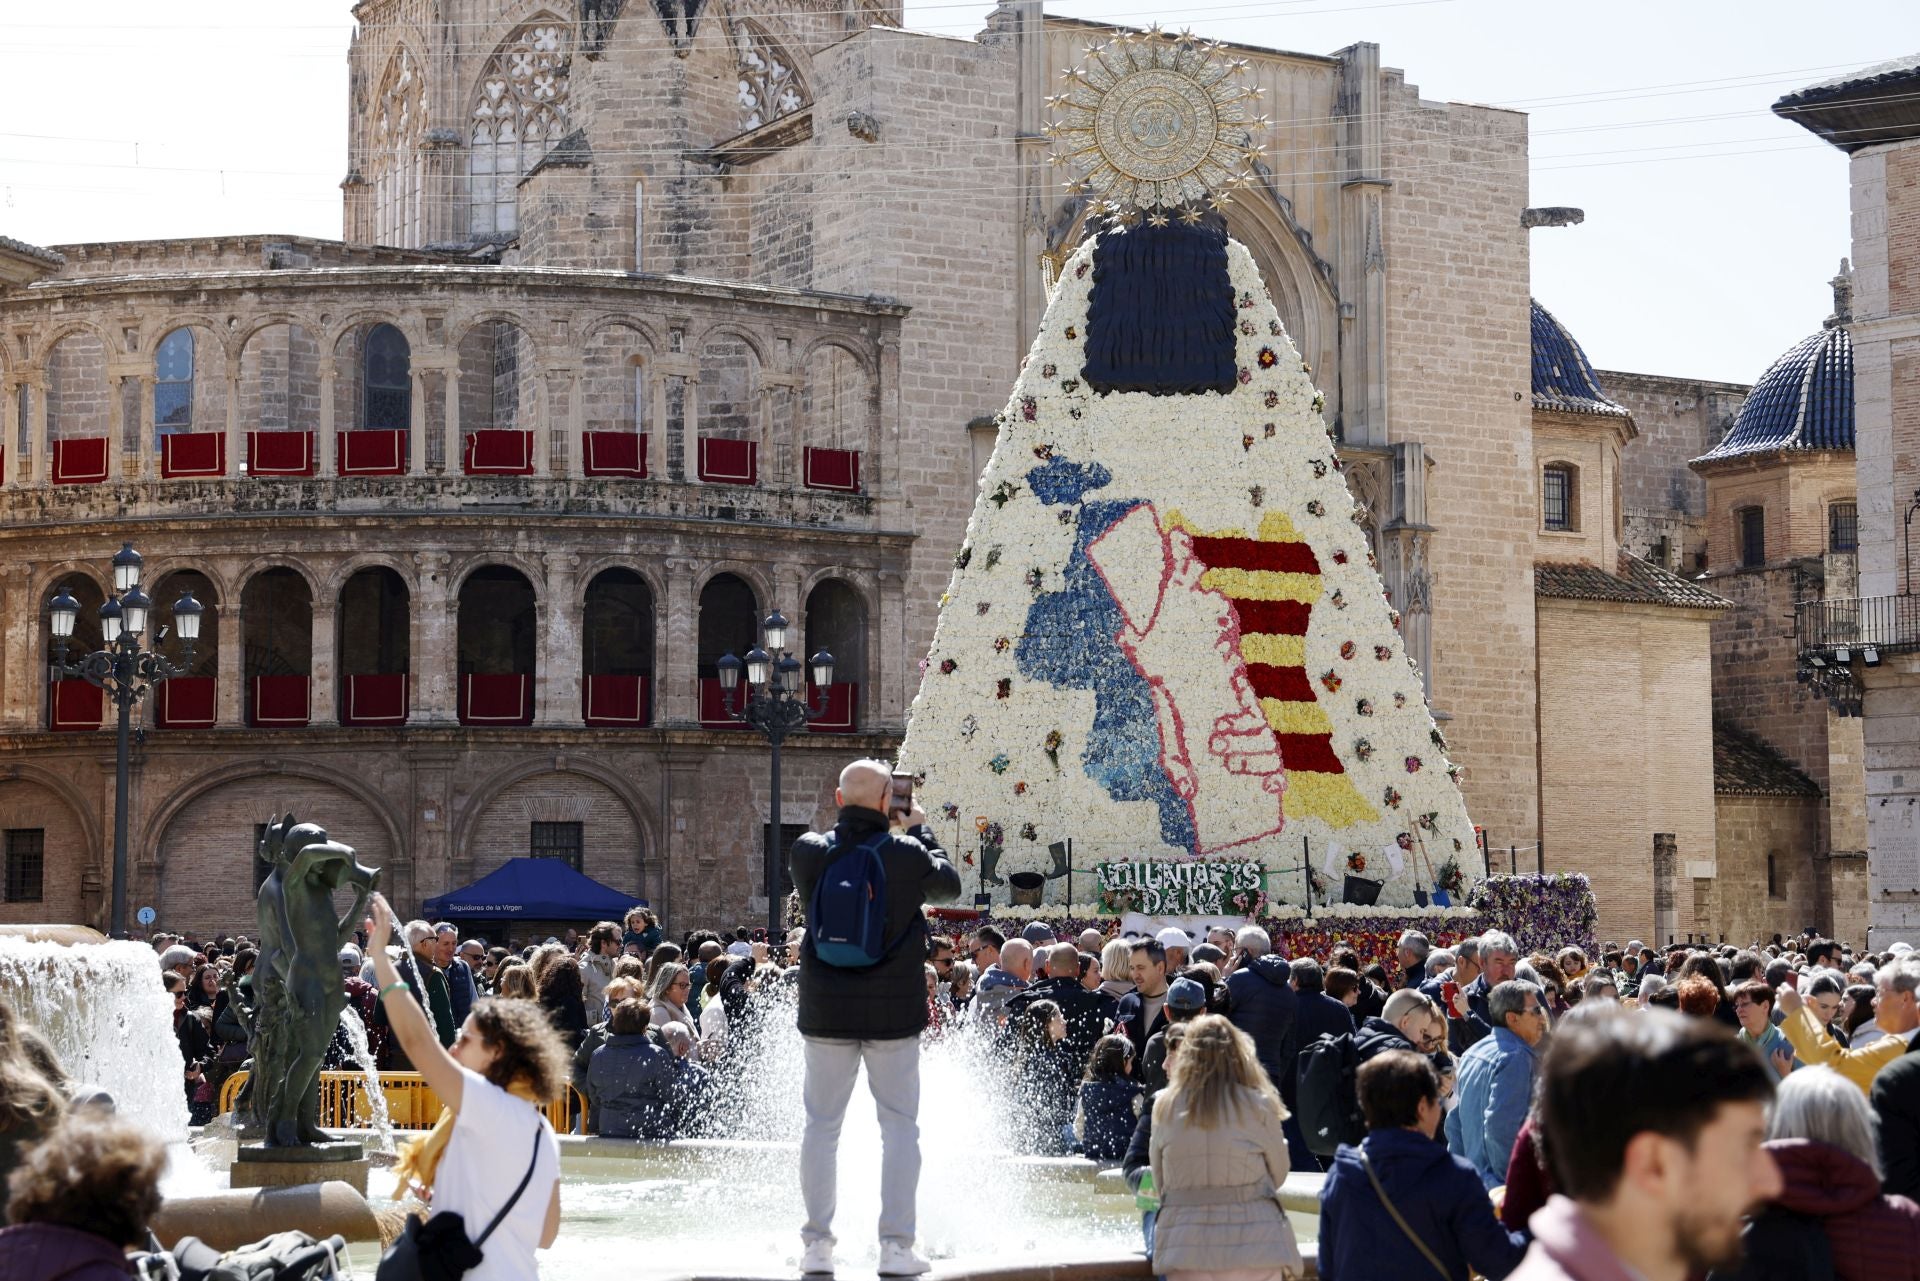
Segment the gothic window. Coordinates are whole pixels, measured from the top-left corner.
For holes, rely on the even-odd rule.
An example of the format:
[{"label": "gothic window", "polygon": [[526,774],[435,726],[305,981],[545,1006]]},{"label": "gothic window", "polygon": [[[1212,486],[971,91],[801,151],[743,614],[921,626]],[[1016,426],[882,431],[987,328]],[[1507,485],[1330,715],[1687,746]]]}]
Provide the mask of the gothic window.
[{"label": "gothic window", "polygon": [[185,327],[171,331],[160,343],[155,357],[154,422],[157,434],[163,435],[192,430],[193,390],[195,371],[195,346],[193,332]]},{"label": "gothic window", "polygon": [[1857,518],[1857,504],[1851,501],[1833,503],[1828,507],[1829,525],[1828,550],[1832,553],[1854,553],[1858,547]]},{"label": "gothic window", "polygon": [[584,837],[584,823],[571,821],[532,821],[528,854],[535,858],[553,858],[567,862],[576,872],[582,869]]},{"label": "gothic window", "polygon": [[739,63],[738,89],[742,132],[749,131],[799,110],[807,104],[804,87],[790,62],[767,35],[748,22],[740,20],[735,26]]},{"label": "gothic window", "polygon": [[1739,553],[1740,567],[1761,567],[1766,563],[1764,509],[1757,506],[1740,508],[1735,514]]},{"label": "gothic window", "polygon": [[420,143],[428,106],[424,77],[409,51],[403,45],[392,60],[377,102],[370,145],[376,243],[413,247],[422,244],[423,162]]},{"label": "gothic window", "polygon": [[1577,469],[1568,464],[1554,463],[1546,466],[1542,473],[1543,525],[1546,530],[1566,532],[1577,530]]},{"label": "gothic window", "polygon": [[364,395],[363,426],[369,430],[407,430],[410,425],[410,348],[405,336],[391,324],[378,324],[368,331],[363,356],[363,377]]},{"label": "gothic window", "polygon": [[539,21],[522,28],[493,55],[482,74],[471,115],[468,158],[469,232],[476,237],[507,236],[517,231],[517,185],[531,167],[566,134],[570,108],[570,38],[567,26],[556,19]]}]

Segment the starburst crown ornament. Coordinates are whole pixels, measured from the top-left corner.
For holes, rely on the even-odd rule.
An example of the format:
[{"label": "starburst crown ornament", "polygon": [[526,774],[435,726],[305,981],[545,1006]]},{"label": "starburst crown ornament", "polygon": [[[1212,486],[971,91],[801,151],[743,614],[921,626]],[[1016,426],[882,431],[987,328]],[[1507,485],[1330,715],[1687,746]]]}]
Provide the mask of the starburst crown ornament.
[{"label": "starburst crown ornament", "polygon": [[1269,122],[1248,113],[1261,91],[1239,82],[1247,62],[1223,57],[1221,44],[1164,32],[1156,26],[1145,33],[1129,33],[1088,49],[1086,64],[1065,71],[1066,91],[1047,100],[1055,115],[1046,132],[1058,141],[1053,162],[1068,165],[1078,176],[1068,185],[1089,193],[1113,214],[1129,216],[1141,210],[1168,209],[1218,198],[1252,180],[1253,132]]}]

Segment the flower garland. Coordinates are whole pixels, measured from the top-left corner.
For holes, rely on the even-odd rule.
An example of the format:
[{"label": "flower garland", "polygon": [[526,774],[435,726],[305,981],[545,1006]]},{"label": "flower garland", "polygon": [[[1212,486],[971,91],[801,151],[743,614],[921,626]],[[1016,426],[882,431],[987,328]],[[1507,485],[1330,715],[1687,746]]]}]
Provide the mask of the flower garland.
[{"label": "flower garland", "polygon": [[[1452,766],[1405,652],[1316,390],[1280,322],[1247,250],[1227,242],[1239,372],[1232,390],[1180,398],[1091,390],[1082,376],[1096,240],[1069,259],[1010,400],[946,594],[901,753],[902,766],[924,775],[928,809],[987,817],[1024,840],[1000,849],[999,873],[1046,869],[1046,846],[1072,836],[1080,866],[1117,859],[1185,859],[1226,852],[1266,867],[1263,891],[1234,906],[1272,912],[1260,897],[1302,899],[1302,837],[1316,878],[1348,869],[1382,881],[1379,910],[1412,907],[1414,893],[1431,885],[1438,861],[1472,848],[1473,836]],[[1181,723],[1185,739],[1170,739],[1161,726]]]}]

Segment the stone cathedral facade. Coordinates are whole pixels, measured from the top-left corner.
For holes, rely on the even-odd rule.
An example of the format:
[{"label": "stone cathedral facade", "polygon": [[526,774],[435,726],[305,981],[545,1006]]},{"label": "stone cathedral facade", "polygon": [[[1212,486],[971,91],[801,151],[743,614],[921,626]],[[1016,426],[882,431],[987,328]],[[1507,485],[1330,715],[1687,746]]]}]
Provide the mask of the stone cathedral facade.
[{"label": "stone cathedral facade", "polygon": [[[133,896],[173,929],[236,929],[248,916],[253,826],[291,805],[358,847],[406,908],[523,854],[552,854],[690,924],[750,917],[770,817],[788,834],[827,816],[840,764],[897,745],[1001,405],[1089,211],[1046,163],[1045,128],[1058,73],[1111,31],[1009,0],[968,40],[905,32],[898,7],[729,0],[362,0],[352,47],[341,241],[259,236],[0,249],[0,825],[11,843],[4,920],[101,920],[111,837],[112,750],[97,696],[49,676],[48,599],[63,585],[82,601],[82,643],[120,541],[137,541],[161,608],[187,586],[209,607],[193,671],[140,707],[132,806]],[[1510,110],[1428,101],[1367,42],[1324,55],[1237,48],[1266,103],[1257,181],[1226,206],[1319,390],[1393,608],[1488,844],[1532,851],[1591,754],[1538,741],[1544,670],[1595,639],[1594,609],[1669,619],[1681,641],[1646,640],[1633,661],[1701,666],[1714,599],[1626,566],[1614,520],[1627,413],[1543,403],[1528,286],[1527,118]],[[1712,803],[1705,784],[1604,814],[1605,839],[1548,841],[1547,868],[1597,872],[1605,930],[1652,932],[1656,835],[1670,866],[1713,866]],[[792,620],[798,652],[829,648],[839,661],[826,717],[788,747],[784,796],[768,796],[765,744],[723,717],[714,665],[776,607]],[[1542,443],[1594,455],[1584,535],[1543,525]],[[1671,768],[1711,769],[1705,695],[1661,720]],[[1639,587],[1544,598],[1534,562],[1573,563]],[[1616,800],[1639,795],[1641,724],[1618,715]],[[1707,799],[1704,820],[1663,813]]]}]

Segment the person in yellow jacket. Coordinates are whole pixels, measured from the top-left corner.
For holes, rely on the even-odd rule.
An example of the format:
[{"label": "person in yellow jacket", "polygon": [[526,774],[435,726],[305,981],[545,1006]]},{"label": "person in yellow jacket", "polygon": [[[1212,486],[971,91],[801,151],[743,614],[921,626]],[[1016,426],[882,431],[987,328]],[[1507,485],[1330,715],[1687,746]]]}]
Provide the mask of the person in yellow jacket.
[{"label": "person in yellow jacket", "polygon": [[1828,1034],[1794,989],[1783,985],[1775,995],[1784,1017],[1781,1028],[1801,1062],[1808,1065],[1824,1064],[1832,1067],[1865,1092],[1870,1092],[1873,1079],[1881,1068],[1906,1053],[1920,1027],[1920,1005],[1915,996],[1920,990],[1920,959],[1902,958],[1888,963],[1876,973],[1875,1020],[1885,1035],[1858,1049],[1845,1049]]}]

